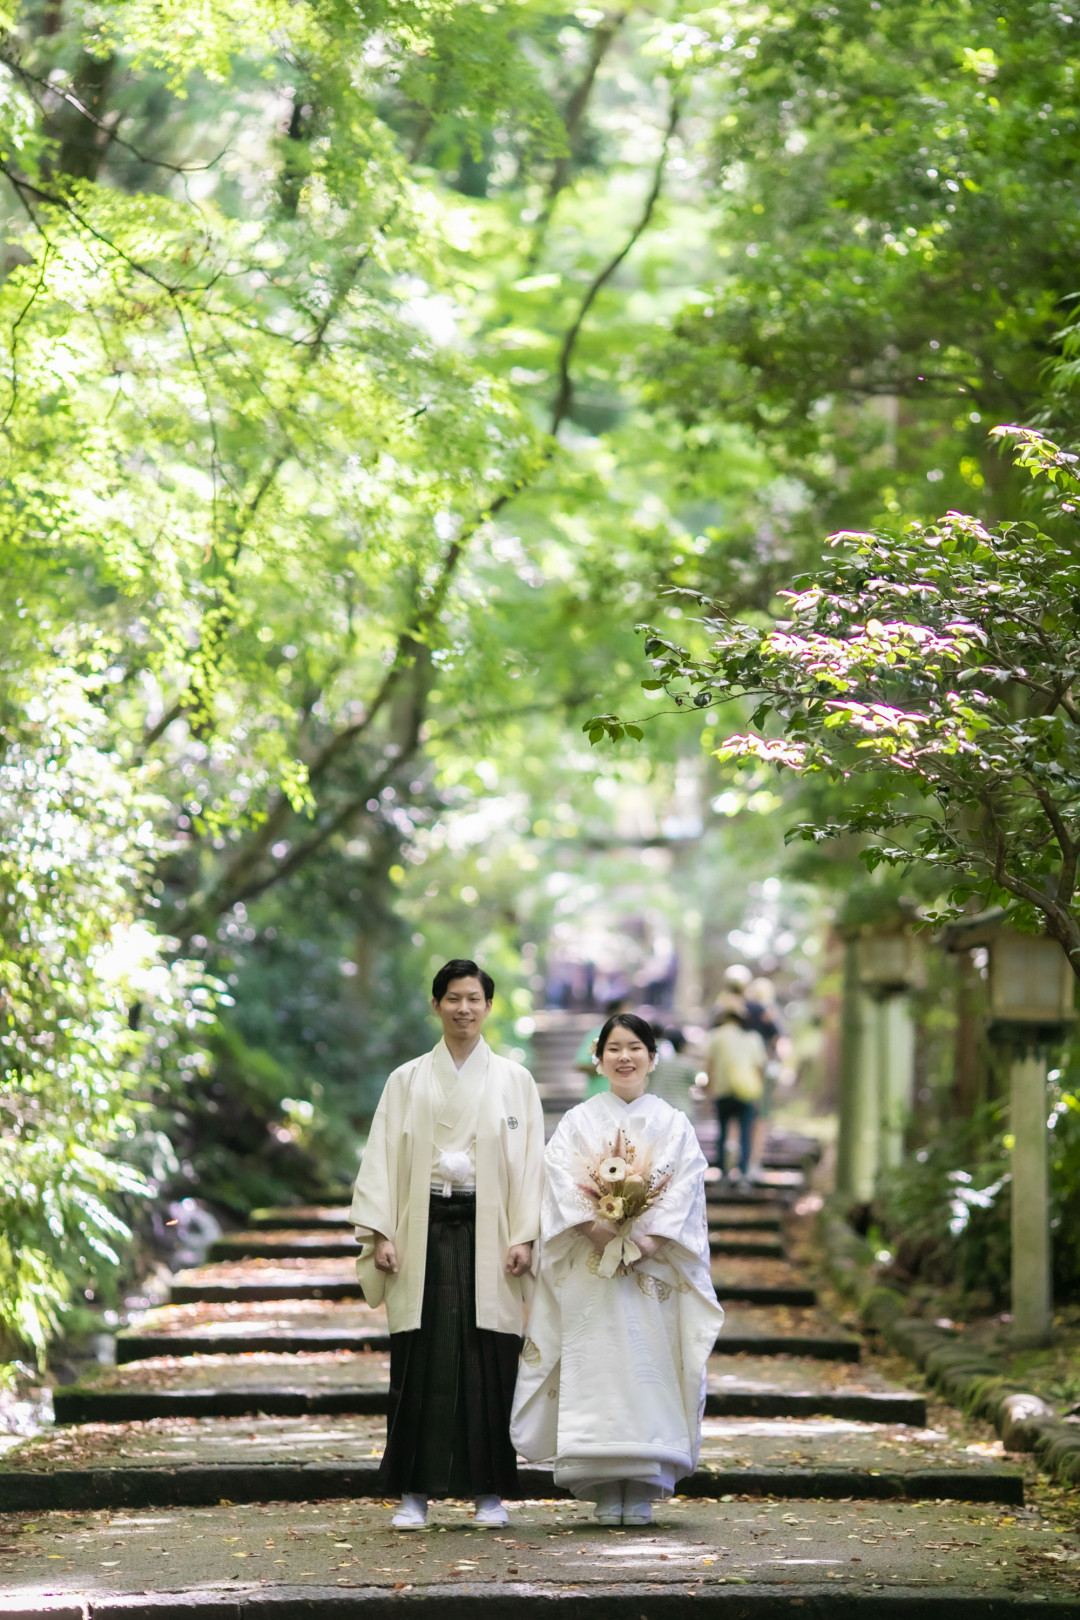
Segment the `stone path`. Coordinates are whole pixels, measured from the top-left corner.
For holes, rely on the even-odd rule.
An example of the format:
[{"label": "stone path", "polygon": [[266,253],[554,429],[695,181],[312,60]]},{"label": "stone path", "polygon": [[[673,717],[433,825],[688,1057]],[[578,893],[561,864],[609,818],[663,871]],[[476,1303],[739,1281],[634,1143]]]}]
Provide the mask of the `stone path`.
[{"label": "stone path", "polygon": [[67,1617],[228,1614],[314,1617],[362,1612],[383,1615],[403,1600],[424,1598],[429,1609],[456,1616],[550,1614],[553,1598],[569,1618],[595,1608],[598,1614],[675,1620],[688,1600],[734,1618],[821,1615],[827,1608],[853,1620],[880,1620],[882,1614],[931,1620],[992,1616],[1074,1617],[1078,1609],[1069,1548],[1052,1529],[1001,1510],[876,1503],[840,1510],[832,1503],[733,1503],[718,1512],[712,1504],[676,1500],[666,1509],[664,1528],[644,1533],[599,1530],[576,1503],[528,1503],[503,1533],[474,1532],[465,1507],[444,1506],[426,1534],[404,1538],[388,1531],[385,1509],[355,1500],[192,1509],[115,1516],[93,1513],[3,1528],[1,1614],[52,1613]]},{"label": "stone path", "polygon": [[383,1440],[389,1365],[385,1318],[358,1297],[344,1208],[255,1212],[250,1231],[219,1240],[210,1263],[177,1275],[170,1303],[145,1314],[117,1336],[117,1366],[99,1367],[55,1396],[56,1428],[8,1451],[0,1464],[0,1617],[51,1612],[65,1615],[260,1613],[314,1617],[352,1603],[424,1597],[427,1604],[472,1615],[477,1601],[512,1603],[516,1614],[556,1596],[634,1620],[656,1620],[690,1596],[741,1617],[841,1603],[845,1615],[915,1614],[922,1620],[960,1608],[972,1615],[1080,1614],[1080,1544],[1024,1505],[1023,1473],[992,1445],[928,1426],[925,1397],[863,1365],[860,1341],[827,1316],[808,1278],[784,1256],[785,1209],[804,1183],[794,1164],[806,1144],[779,1145],[767,1183],[744,1196],[719,1185],[709,1189],[714,1282],[729,1314],[709,1366],[701,1463],[647,1533],[600,1531],[582,1505],[560,1499],[547,1468],[522,1468],[523,1497],[505,1534],[474,1531],[466,1505],[439,1504],[426,1534],[409,1539],[389,1532],[385,1507],[369,1500]]}]

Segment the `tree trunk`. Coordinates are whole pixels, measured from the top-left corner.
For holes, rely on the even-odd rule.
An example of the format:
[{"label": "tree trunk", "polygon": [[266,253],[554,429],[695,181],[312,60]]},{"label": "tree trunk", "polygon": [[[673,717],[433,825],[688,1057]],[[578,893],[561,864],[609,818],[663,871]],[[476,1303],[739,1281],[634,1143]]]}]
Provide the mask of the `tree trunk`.
[{"label": "tree trunk", "polygon": [[115,67],[115,59],[112,55],[101,57],[82,52],[71,82],[72,97],[86,110],[81,111],[69,101],[58,102],[56,111],[48,115],[44,123],[45,133],[60,146],[51,167],[54,173],[75,180],[96,180],[113,132],[103,123]]}]

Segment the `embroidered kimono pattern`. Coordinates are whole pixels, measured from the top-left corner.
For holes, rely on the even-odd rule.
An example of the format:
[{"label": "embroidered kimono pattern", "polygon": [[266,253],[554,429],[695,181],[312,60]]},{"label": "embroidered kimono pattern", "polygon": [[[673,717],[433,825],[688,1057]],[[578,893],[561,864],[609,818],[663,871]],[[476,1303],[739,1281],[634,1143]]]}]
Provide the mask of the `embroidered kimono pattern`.
[{"label": "embroidered kimono pattern", "polygon": [[[710,1280],[704,1181],[705,1161],[688,1118],[661,1099],[648,1093],[628,1105],[611,1092],[587,1100],[565,1114],[547,1148],[538,1273],[515,1396],[511,1433],[520,1454],[531,1460],[553,1459],[555,1482],[585,1497],[595,1483],[630,1479],[641,1482],[654,1497],[666,1496],[697,1465],[704,1400],[706,1364],[724,1317]],[[644,1213],[635,1229],[662,1240],[654,1257],[638,1261],[623,1275],[601,1276],[597,1250],[576,1228],[595,1217],[594,1207],[581,1189],[584,1173],[620,1131],[670,1177],[658,1202]]]}]

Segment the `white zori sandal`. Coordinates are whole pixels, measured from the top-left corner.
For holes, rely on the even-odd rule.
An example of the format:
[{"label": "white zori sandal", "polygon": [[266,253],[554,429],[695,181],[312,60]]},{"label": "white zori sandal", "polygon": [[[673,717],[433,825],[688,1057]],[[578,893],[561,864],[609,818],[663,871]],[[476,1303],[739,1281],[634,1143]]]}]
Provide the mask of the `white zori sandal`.
[{"label": "white zori sandal", "polygon": [[652,1522],[652,1499],[646,1494],[649,1488],[640,1481],[630,1480],[624,1482],[622,1493],[622,1525],[627,1526],[649,1526]]},{"label": "white zori sandal", "polygon": [[475,1508],[474,1523],[477,1527],[488,1528],[505,1527],[508,1523],[508,1512],[500,1497],[493,1495],[482,1495],[475,1498]]},{"label": "white zori sandal", "polygon": [[592,1488],[596,1503],[594,1513],[594,1519],[598,1524],[612,1526],[621,1525],[623,1521],[622,1498],[622,1487],[619,1481],[599,1483]]},{"label": "white zori sandal", "polygon": [[391,1520],[392,1527],[399,1530],[421,1530],[426,1527],[427,1509],[427,1497],[420,1494],[406,1494],[402,1497],[400,1507]]}]

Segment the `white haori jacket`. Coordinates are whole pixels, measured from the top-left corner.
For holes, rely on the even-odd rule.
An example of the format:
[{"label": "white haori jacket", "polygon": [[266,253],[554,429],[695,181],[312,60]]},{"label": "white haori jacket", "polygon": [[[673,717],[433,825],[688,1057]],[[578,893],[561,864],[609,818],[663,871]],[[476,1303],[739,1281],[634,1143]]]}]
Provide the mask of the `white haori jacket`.
[{"label": "white haori jacket", "polygon": [[[482,1038],[459,1074],[442,1039],[434,1050],[397,1068],[389,1077],[378,1105],[356,1182],[349,1217],[363,1246],[356,1270],[366,1301],[373,1306],[385,1303],[390,1333],[418,1330],[421,1322],[430,1200],[443,1142],[461,1152],[475,1118],[474,1158],[476,1198],[476,1323],[482,1329],[521,1335],[524,1302],[532,1277],[512,1278],[505,1270],[509,1247],[538,1238],[544,1162],[544,1122],[540,1096],[529,1070],[492,1052]],[[394,1241],[400,1266],[396,1276],[375,1269],[373,1233],[380,1233]]]},{"label": "white haori jacket", "polygon": [[[710,1277],[704,1181],[705,1160],[688,1117],[650,1093],[629,1104],[607,1092],[576,1106],[563,1117],[548,1146],[537,1281],[515,1394],[510,1434],[520,1454],[530,1460],[555,1459],[555,1480],[574,1489],[590,1481],[634,1478],[665,1494],[697,1465],[704,1400],[706,1363],[724,1319]],[[662,1241],[654,1257],[638,1261],[626,1275],[603,1276],[592,1244],[575,1228],[595,1218],[595,1207],[584,1192],[589,1168],[613,1153],[618,1132],[636,1148],[636,1162],[671,1176],[658,1201],[634,1226]]]}]

